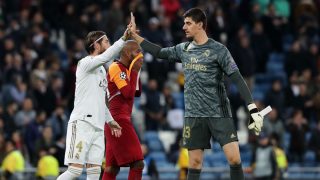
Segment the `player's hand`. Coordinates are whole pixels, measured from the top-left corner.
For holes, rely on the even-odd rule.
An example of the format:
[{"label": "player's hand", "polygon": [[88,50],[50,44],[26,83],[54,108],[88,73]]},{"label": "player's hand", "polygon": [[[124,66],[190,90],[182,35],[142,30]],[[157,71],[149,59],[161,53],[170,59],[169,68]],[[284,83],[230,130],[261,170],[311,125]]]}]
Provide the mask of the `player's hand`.
[{"label": "player's hand", "polygon": [[263,115],[262,117],[257,107],[254,103],[252,103],[248,105],[249,112],[250,114],[250,118],[249,122],[248,129],[253,130],[254,130],[256,135],[260,135],[259,134],[261,131],[263,124]]},{"label": "player's hand", "polygon": [[132,71],[133,70],[137,72],[139,72],[143,64],[143,58],[141,58],[136,61],[134,63],[132,67]]},{"label": "player's hand", "polygon": [[[130,37],[130,30],[127,28],[124,33],[122,37],[123,40],[125,41],[129,39]],[[129,28],[129,25],[128,26]]]},{"label": "player's hand", "polygon": [[130,16],[130,24],[128,25],[129,27],[130,32],[132,33],[136,33],[137,31],[135,20],[135,18],[132,12],[130,14],[131,18]]},{"label": "player's hand", "polygon": [[113,120],[108,123],[108,124],[111,130],[112,135],[114,135],[116,137],[120,137],[122,133],[121,130],[122,129],[118,123],[114,120]]}]

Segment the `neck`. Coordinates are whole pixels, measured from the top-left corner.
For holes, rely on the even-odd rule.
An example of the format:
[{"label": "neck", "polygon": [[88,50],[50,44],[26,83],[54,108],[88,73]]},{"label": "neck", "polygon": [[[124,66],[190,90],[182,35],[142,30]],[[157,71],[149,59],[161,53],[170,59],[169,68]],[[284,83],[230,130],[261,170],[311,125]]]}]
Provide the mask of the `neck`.
[{"label": "neck", "polygon": [[120,58],[119,62],[125,66],[125,67],[129,68],[130,65],[128,61],[123,58]]},{"label": "neck", "polygon": [[90,56],[95,56],[99,55],[98,51],[95,51],[91,53]]},{"label": "neck", "polygon": [[204,30],[200,32],[201,33],[196,34],[193,40],[193,42],[197,45],[201,45],[205,44],[208,40],[208,37],[205,31]]}]

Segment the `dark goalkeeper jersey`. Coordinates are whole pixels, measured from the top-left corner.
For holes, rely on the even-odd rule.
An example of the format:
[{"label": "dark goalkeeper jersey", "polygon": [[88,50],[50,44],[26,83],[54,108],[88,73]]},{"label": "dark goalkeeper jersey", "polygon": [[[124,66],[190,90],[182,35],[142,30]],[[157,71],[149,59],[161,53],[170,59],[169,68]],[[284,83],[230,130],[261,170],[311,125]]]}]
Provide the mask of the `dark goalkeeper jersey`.
[{"label": "dark goalkeeper jersey", "polygon": [[185,108],[185,117],[232,117],[231,113],[229,100],[227,96],[224,84],[224,75],[230,75],[238,70],[238,68],[227,48],[223,45],[210,38],[204,45],[196,45],[189,42],[185,42],[172,47],[164,48],[161,49],[161,54],[165,54],[166,59],[175,62],[182,62],[185,78],[184,92]]}]

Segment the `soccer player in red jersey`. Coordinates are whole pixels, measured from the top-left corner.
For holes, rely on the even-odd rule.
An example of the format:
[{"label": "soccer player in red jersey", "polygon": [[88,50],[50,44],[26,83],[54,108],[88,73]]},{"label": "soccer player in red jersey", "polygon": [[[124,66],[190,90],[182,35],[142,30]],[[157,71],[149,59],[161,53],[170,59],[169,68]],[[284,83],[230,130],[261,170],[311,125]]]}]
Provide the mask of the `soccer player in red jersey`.
[{"label": "soccer player in red jersey", "polygon": [[133,107],[134,97],[141,96],[141,84],[139,80],[139,72],[143,62],[143,55],[140,47],[136,42],[131,40],[126,42],[120,54],[120,60],[115,62],[110,65],[107,76],[109,96],[109,109],[114,119],[122,128],[122,135],[119,137],[112,136],[111,128],[105,124],[106,150],[106,166],[102,180],[115,180],[118,173],[121,167],[126,166],[130,167],[128,178],[130,180],[140,180],[142,177],[142,172],[144,165],[143,160],[143,156],[140,143],[131,121],[132,105]]}]

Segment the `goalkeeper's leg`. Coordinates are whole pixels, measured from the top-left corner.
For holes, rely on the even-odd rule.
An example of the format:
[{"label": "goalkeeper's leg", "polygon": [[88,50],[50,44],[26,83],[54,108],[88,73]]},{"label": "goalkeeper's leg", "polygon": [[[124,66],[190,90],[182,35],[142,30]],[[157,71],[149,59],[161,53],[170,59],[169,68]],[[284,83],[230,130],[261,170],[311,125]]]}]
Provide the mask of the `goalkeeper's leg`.
[{"label": "goalkeeper's leg", "polygon": [[227,144],[226,143],[223,147],[224,152],[230,166],[230,179],[233,180],[244,180],[244,176],[241,163],[239,147],[238,142],[234,141],[236,142],[231,142]]}]

